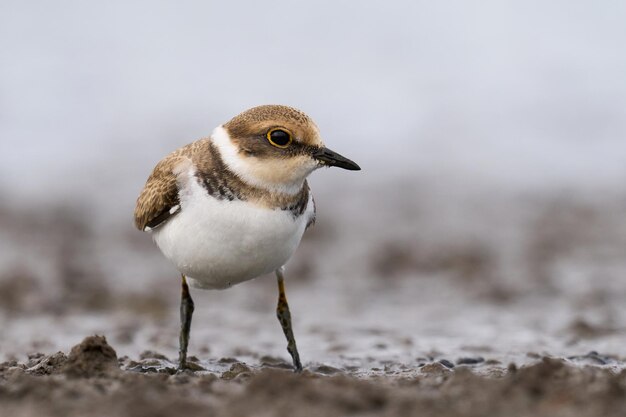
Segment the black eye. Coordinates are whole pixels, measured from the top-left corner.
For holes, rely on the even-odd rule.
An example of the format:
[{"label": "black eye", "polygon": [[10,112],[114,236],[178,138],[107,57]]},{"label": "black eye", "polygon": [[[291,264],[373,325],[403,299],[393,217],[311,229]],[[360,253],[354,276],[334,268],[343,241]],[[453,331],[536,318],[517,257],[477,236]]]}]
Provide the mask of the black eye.
[{"label": "black eye", "polygon": [[287,131],[279,128],[276,128],[269,130],[266,136],[270,143],[275,146],[281,148],[286,148],[292,141],[292,135]]}]

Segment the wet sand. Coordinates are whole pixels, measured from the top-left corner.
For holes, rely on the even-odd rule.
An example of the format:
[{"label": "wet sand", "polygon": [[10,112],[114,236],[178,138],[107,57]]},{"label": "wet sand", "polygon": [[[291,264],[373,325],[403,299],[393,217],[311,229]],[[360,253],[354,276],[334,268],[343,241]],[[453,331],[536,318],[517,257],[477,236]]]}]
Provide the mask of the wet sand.
[{"label": "wet sand", "polygon": [[139,359],[119,358],[104,337],[88,337],[67,355],[61,352],[50,355],[33,354],[27,363],[7,362],[0,365],[0,416],[76,416],[121,415],[138,416],[204,415],[229,416],[249,415],[264,416],[318,416],[341,415],[415,416],[622,416],[626,407],[626,370],[617,373],[594,366],[577,366],[571,362],[553,358],[539,358],[532,364],[519,368],[512,364],[487,376],[479,376],[474,371],[474,366],[483,366],[481,360],[465,358],[464,363],[455,365],[447,361],[429,362],[413,368],[402,364],[392,364],[380,375],[366,377],[356,376],[351,371],[327,367],[318,367],[296,375],[281,362],[252,366],[222,357],[224,372],[190,371],[176,373],[163,355],[148,351]]},{"label": "wet sand", "polygon": [[[400,193],[391,188],[379,199],[364,198],[366,190],[354,190],[344,199],[318,192],[319,217],[287,269],[287,289],[297,342],[306,371],[299,375],[292,373],[283,335],[275,318],[276,284],[273,276],[263,277],[222,292],[191,291],[196,304],[189,352],[194,371],[174,373],[178,336],[179,277],[146,236],[131,229],[128,219],[102,216],[99,223],[90,222],[71,208],[0,206],[1,231],[0,273],[0,416],[178,415],[313,415],[624,416],[626,381],[626,286],[623,279],[626,268],[626,198],[620,194],[551,193],[547,195],[508,194],[489,190],[470,193],[462,188],[431,189],[408,182]],[[355,213],[353,207],[369,208]]]}]

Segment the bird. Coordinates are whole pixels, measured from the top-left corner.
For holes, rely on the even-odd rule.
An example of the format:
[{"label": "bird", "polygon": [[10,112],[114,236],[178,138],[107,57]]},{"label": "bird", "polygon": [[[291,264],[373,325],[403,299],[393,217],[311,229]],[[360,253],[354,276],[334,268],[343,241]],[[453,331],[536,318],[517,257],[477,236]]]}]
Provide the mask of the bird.
[{"label": "bird", "polygon": [[315,203],[306,177],[321,167],[336,167],[354,171],[362,169],[356,163],[325,146],[319,128],[307,114],[292,107],[281,105],[261,105],[244,111],[227,122],[216,127],[209,136],[181,147],[160,160],[153,169],[137,199],[134,214],[134,224],[140,230],[149,233],[162,253],[180,272],[181,288],[178,372],[187,370],[187,355],[194,304],[189,287],[210,290],[220,290],[274,272],[278,286],[277,316],[287,341],[287,348],[296,372],[303,371],[291,323],[291,315],[285,292],[285,265],[295,252],[306,230],[314,224],[316,213]]}]

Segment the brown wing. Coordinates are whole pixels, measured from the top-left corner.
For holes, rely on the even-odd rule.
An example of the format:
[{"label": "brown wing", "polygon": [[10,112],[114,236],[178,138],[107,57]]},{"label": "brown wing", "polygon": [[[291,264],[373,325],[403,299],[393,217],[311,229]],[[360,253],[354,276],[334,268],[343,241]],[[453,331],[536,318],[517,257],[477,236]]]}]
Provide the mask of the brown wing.
[{"label": "brown wing", "polygon": [[179,198],[176,168],[184,162],[189,163],[202,148],[206,141],[200,140],[179,149],[166,157],[157,164],[148,179],[137,200],[134,215],[135,226],[141,230],[152,229],[162,224],[181,210]]},{"label": "brown wing", "polygon": [[135,208],[135,226],[140,230],[154,229],[169,219],[181,210],[178,192],[177,172],[183,167],[193,161],[203,167],[210,165],[210,159],[205,149],[210,145],[208,139],[200,139],[173,152],[164,158],[155,166],[138,198]]},{"label": "brown wing", "polygon": [[156,227],[164,222],[177,212],[179,205],[178,189],[177,185],[176,176],[172,170],[175,165],[175,159],[167,158],[158,163],[149,177],[144,188],[138,197],[134,213],[134,217],[135,225],[138,229],[143,230]]}]

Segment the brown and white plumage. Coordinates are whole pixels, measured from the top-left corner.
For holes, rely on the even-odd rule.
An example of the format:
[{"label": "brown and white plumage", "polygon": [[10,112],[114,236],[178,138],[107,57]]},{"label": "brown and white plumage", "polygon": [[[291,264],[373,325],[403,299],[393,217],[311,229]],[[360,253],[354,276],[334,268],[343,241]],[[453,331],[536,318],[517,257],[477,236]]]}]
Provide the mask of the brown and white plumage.
[{"label": "brown and white plumage", "polygon": [[[201,139],[176,150],[159,162],[149,177],[137,201],[134,215],[136,227],[141,230],[152,229],[158,226],[180,210],[176,170],[183,164],[190,162],[197,167],[198,177],[204,180],[209,192],[212,186],[216,187],[218,193],[223,191],[222,186],[226,186],[237,191],[240,196],[248,201],[267,207],[279,206],[283,207],[301,203],[309,192],[306,182],[302,179],[297,193],[281,192],[280,185],[288,183],[293,172],[297,172],[299,167],[305,166],[305,172],[311,170],[307,163],[310,159],[311,152],[323,146],[317,127],[307,115],[295,109],[284,106],[261,106],[249,110],[237,116],[223,126],[241,157],[249,160],[249,172],[257,178],[249,179],[246,172],[235,173],[225,164],[220,152],[210,138]],[[259,138],[259,133],[278,126],[289,127],[297,142],[294,147],[285,152],[267,146],[263,138]]]},{"label": "brown and white plumage", "polygon": [[302,369],[292,333],[288,307],[284,293],[282,267],[294,253],[305,231],[315,220],[315,206],[306,178],[314,170],[323,166],[336,166],[352,170],[360,169],[355,163],[326,148],[320,137],[319,129],[307,115],[290,107],[273,105],[256,107],[242,113],[214,130],[211,136],[186,145],[167,156],[155,166],[138,198],[134,214],[137,229],[150,232],[161,251],[182,274],[181,329],[179,367],[184,370],[193,305],[187,284],[203,289],[222,289],[276,270],[280,293],[277,313],[287,339],[296,370]]},{"label": "brown and white plumage", "polygon": [[202,155],[201,150],[209,146],[209,140],[203,139],[178,149],[163,159],[155,166],[137,200],[134,215],[135,226],[141,230],[151,229],[159,225],[165,221],[180,208],[177,183],[175,171],[176,167],[188,160],[192,161]]}]

